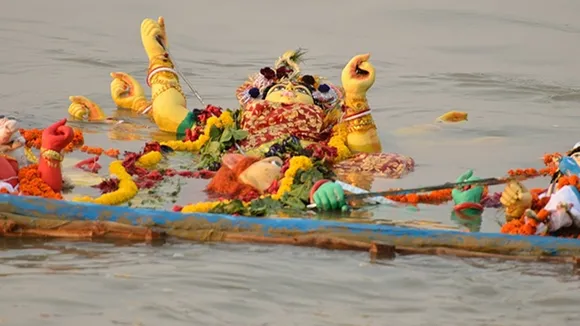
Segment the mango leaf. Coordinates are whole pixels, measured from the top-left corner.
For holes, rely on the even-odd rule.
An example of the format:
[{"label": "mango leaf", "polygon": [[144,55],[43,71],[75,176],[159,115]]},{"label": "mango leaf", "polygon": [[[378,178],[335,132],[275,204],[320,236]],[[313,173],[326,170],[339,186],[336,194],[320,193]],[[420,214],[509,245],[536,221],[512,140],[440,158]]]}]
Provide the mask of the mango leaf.
[{"label": "mango leaf", "polygon": [[308,201],[310,192],[311,186],[310,186],[306,184],[301,184],[297,185],[293,185],[288,195],[299,199],[302,201]]},{"label": "mango leaf", "polygon": [[250,215],[255,216],[261,216],[268,215],[268,213],[272,213],[282,208],[281,202],[275,200],[271,198],[264,198],[262,199],[257,199],[252,201],[249,207],[249,211]]},{"label": "mango leaf", "polygon": [[302,210],[306,208],[306,206],[303,201],[296,197],[286,194],[281,200],[285,205],[292,209]]},{"label": "mango leaf", "polygon": [[207,146],[205,153],[214,156],[219,156],[222,150],[222,145],[220,142],[216,141],[211,141]]},{"label": "mango leaf", "polygon": [[324,174],[316,168],[312,168],[312,169],[306,171],[302,171],[297,174],[295,180],[299,180],[299,184],[309,183],[313,184],[317,181],[323,179],[324,179]]},{"label": "mango leaf", "polygon": [[245,215],[246,209],[244,206],[242,201],[238,200],[234,200],[229,203],[222,203],[218,205],[211,210],[210,211],[211,213],[232,214],[240,214]]},{"label": "mango leaf", "polygon": [[222,131],[214,125],[211,126],[209,134],[210,140],[215,141],[219,140]]},{"label": "mango leaf", "polygon": [[231,128],[225,128],[225,129],[221,135],[220,140],[221,143],[225,143],[229,141],[233,138],[233,134]]},{"label": "mango leaf", "polygon": [[232,130],[233,137],[237,142],[237,140],[241,140],[245,139],[248,135],[248,133],[246,130],[238,129],[234,129],[236,130]]}]

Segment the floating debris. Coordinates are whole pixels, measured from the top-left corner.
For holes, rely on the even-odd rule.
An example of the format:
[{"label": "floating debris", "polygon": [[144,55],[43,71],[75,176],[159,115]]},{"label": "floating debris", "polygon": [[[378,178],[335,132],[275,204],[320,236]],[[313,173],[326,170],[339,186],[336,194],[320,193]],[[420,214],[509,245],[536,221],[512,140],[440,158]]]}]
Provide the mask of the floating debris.
[{"label": "floating debris", "polygon": [[454,123],[458,122],[467,121],[468,119],[468,115],[466,112],[454,111],[450,111],[437,118],[438,123],[439,122],[447,122]]}]

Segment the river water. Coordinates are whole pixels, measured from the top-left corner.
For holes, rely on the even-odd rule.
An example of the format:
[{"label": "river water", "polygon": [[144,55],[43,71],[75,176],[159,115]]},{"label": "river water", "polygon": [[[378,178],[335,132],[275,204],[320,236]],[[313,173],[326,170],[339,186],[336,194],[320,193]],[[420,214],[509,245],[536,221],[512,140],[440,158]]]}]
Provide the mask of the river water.
[{"label": "river water", "polygon": [[[396,0],[349,2],[297,0],[289,3],[262,1],[139,1],[3,0],[0,6],[0,112],[18,116],[26,127],[42,127],[65,116],[70,95],[85,95],[100,104],[108,113],[117,114],[109,94],[110,71],[125,71],[143,80],[147,63],[138,31],[142,18],[165,16],[172,53],[185,73],[207,102],[226,107],[235,107],[234,91],[247,75],[270,63],[285,50],[302,47],[309,51],[304,71],[321,74],[338,83],[342,66],[355,54],[371,52],[378,78],[369,95],[386,151],[396,151],[415,157],[418,169],[411,175],[398,181],[378,180],[373,189],[434,184],[449,181],[469,167],[482,177],[501,176],[510,168],[541,167],[541,157],[545,152],[564,151],[580,140],[576,127],[580,106],[580,2],[573,0],[441,1]],[[0,239],[0,325],[466,325],[573,325],[579,317],[578,275],[568,266],[506,263],[431,257],[405,257],[381,264],[371,264],[366,254],[271,246],[172,244],[154,246],[107,243],[20,241]],[[87,143],[134,150],[156,133],[151,128],[134,135],[102,126],[85,126]],[[425,207],[411,217],[450,223],[448,207]],[[469,112],[467,123],[438,125],[434,119],[450,110]],[[496,211],[488,210],[484,215],[482,231],[497,231]],[[403,218],[411,214],[404,210],[385,210],[380,214]],[[529,186],[539,186],[547,180],[534,180]],[[204,184],[198,183],[192,191],[192,197]],[[192,95],[188,106],[198,105]]]}]

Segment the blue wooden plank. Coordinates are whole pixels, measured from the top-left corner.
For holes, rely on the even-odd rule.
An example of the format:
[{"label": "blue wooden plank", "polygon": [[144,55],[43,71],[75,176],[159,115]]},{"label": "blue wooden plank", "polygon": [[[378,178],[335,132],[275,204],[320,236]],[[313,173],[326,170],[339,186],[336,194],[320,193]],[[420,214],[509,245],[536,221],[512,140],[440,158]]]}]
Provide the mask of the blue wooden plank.
[{"label": "blue wooden plank", "polygon": [[563,238],[532,236],[516,236],[497,233],[469,233],[447,230],[429,230],[383,225],[348,223],[337,221],[313,220],[297,218],[273,218],[239,217],[229,215],[202,213],[185,214],[176,212],[119,206],[107,206],[88,203],[80,203],[34,197],[0,195],[0,211],[38,218],[53,218],[79,220],[94,220],[119,221],[136,225],[152,222],[159,225],[165,225],[190,219],[198,220],[204,223],[214,224],[222,229],[233,228],[240,230],[257,230],[265,236],[278,236],[282,232],[308,233],[317,231],[330,232],[339,235],[352,235],[365,240],[390,241],[400,245],[441,245],[455,247],[467,246],[471,248],[480,247],[508,248],[526,250],[540,250],[548,254],[558,255],[569,254],[580,254],[580,240]]}]

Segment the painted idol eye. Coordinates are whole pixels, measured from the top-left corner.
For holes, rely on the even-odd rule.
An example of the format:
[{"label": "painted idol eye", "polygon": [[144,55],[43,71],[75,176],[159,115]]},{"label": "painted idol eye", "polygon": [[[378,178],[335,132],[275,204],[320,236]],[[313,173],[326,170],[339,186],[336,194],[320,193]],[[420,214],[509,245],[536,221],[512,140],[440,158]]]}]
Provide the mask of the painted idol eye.
[{"label": "painted idol eye", "polygon": [[305,87],[299,86],[295,88],[297,92],[308,95],[311,95],[309,90]]},{"label": "painted idol eye", "polygon": [[272,87],[270,92],[282,91],[286,89],[287,88],[283,85],[276,85]]},{"label": "painted idol eye", "polygon": [[274,160],[270,162],[272,163],[271,164],[275,166],[280,167],[282,166],[279,161]]}]

